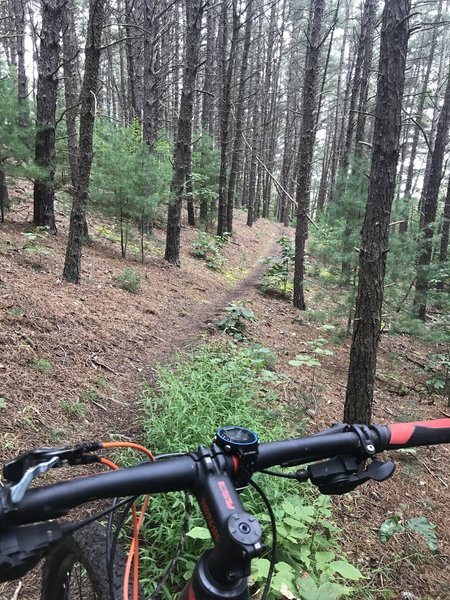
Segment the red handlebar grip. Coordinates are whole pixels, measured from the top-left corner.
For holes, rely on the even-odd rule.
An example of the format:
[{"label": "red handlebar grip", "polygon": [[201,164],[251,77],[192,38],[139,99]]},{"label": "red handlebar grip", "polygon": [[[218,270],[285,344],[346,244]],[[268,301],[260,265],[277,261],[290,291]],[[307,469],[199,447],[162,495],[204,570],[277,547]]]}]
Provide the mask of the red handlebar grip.
[{"label": "red handlebar grip", "polygon": [[450,418],[424,421],[404,423],[397,423],[388,425],[390,433],[389,447],[402,447],[413,446],[430,445],[442,443],[450,443]]}]

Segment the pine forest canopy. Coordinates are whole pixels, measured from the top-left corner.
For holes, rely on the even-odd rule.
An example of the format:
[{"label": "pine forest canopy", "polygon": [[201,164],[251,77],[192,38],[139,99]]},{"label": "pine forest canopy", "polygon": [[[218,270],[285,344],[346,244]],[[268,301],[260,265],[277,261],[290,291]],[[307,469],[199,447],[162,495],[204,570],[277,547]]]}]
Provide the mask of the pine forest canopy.
[{"label": "pine forest canopy", "polygon": [[[249,228],[259,218],[270,218],[296,227],[293,304],[305,310],[308,300],[308,273],[315,270],[314,259],[324,261],[329,285],[340,286],[342,311],[359,326],[361,315],[368,314],[376,328],[353,340],[354,349],[369,336],[375,341],[361,360],[374,375],[378,334],[387,325],[409,333],[431,318],[448,334],[450,275],[448,252],[450,220],[449,154],[450,98],[450,8],[448,0],[225,0],[218,2],[155,0],[1,0],[0,9],[0,203],[2,223],[11,203],[7,188],[15,177],[29,178],[34,184],[34,223],[57,235],[54,200],[71,212],[64,278],[80,284],[81,247],[88,233],[85,213],[92,212],[114,220],[121,229],[122,255],[126,256],[129,228],[138,227],[142,241],[156,222],[167,224],[166,261],[180,266],[181,222],[185,206],[189,224],[222,236],[233,233],[233,210],[246,210]],[[370,412],[348,415],[370,420],[373,381],[364,381]]]}]

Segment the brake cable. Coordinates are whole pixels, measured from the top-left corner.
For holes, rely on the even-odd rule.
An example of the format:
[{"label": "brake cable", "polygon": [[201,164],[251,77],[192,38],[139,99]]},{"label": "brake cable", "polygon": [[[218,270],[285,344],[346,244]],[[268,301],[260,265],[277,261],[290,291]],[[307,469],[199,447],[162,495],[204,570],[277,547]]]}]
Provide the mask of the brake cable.
[{"label": "brake cable", "polygon": [[270,518],[272,541],[268,574],[267,576],[263,594],[260,600],[266,600],[269,594],[271,581],[274,573],[277,542],[276,519],[269,500],[262,488],[251,479],[250,485],[257,491],[266,507]]}]

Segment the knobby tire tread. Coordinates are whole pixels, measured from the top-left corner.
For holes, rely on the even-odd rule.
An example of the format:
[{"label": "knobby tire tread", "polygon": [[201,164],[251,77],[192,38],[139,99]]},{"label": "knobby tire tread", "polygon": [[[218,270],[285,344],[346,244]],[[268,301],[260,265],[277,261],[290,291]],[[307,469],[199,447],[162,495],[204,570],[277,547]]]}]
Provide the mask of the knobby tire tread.
[{"label": "knobby tire tread", "polygon": [[[106,555],[106,528],[96,521],[71,534],[54,547],[46,557],[43,568],[41,596],[40,600],[63,600],[61,588],[64,561],[74,555],[76,563],[81,563],[88,573],[93,589],[97,596],[96,600],[111,600]],[[126,562],[126,556],[119,544],[116,548],[113,570],[113,587],[117,600],[123,600],[123,580]],[[143,599],[143,592],[139,589],[139,600]],[[129,598],[132,598],[132,585],[130,585]]]}]

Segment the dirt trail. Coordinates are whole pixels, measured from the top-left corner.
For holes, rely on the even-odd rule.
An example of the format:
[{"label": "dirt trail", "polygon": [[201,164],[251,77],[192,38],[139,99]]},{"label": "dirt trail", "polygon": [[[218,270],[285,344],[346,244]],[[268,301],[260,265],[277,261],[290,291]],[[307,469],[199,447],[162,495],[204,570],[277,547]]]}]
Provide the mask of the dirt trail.
[{"label": "dirt trail", "polygon": [[274,225],[274,229],[264,246],[260,247],[260,255],[253,264],[248,275],[232,287],[212,296],[207,302],[197,304],[189,316],[189,322],[180,329],[173,331],[166,331],[166,337],[168,344],[161,348],[161,355],[157,352],[153,355],[151,367],[165,359],[175,355],[177,351],[196,343],[206,331],[215,331],[216,324],[226,306],[233,302],[247,299],[261,281],[265,270],[262,260],[267,257],[277,254],[279,250],[277,240],[283,233],[283,227]]},{"label": "dirt trail", "polygon": [[[140,422],[136,400],[143,382],[154,380],[154,365],[172,360],[177,351],[197,343],[206,330],[212,331],[224,307],[231,302],[245,297],[260,278],[263,270],[260,259],[277,252],[276,241],[282,230],[277,224],[260,221],[251,229],[245,226],[245,215],[237,210],[235,236],[223,249],[225,260],[224,273],[213,272],[189,253],[190,245],[199,232],[183,227],[182,268],[171,267],[162,259],[163,235],[156,239],[148,250],[145,264],[129,258],[125,263],[120,257],[117,245],[101,238],[83,250],[82,285],[73,286],[61,281],[67,223],[63,220],[58,224],[59,236],[42,239],[42,251],[38,255],[26,251],[24,234],[30,224],[17,221],[4,224],[0,241],[4,287],[0,289],[0,343],[4,349],[1,360],[0,396],[6,399],[7,407],[0,412],[0,458],[8,458],[31,447],[120,434],[133,436],[139,432]],[[118,288],[115,282],[118,273],[131,266],[143,278],[139,294],[131,294]]]}]

